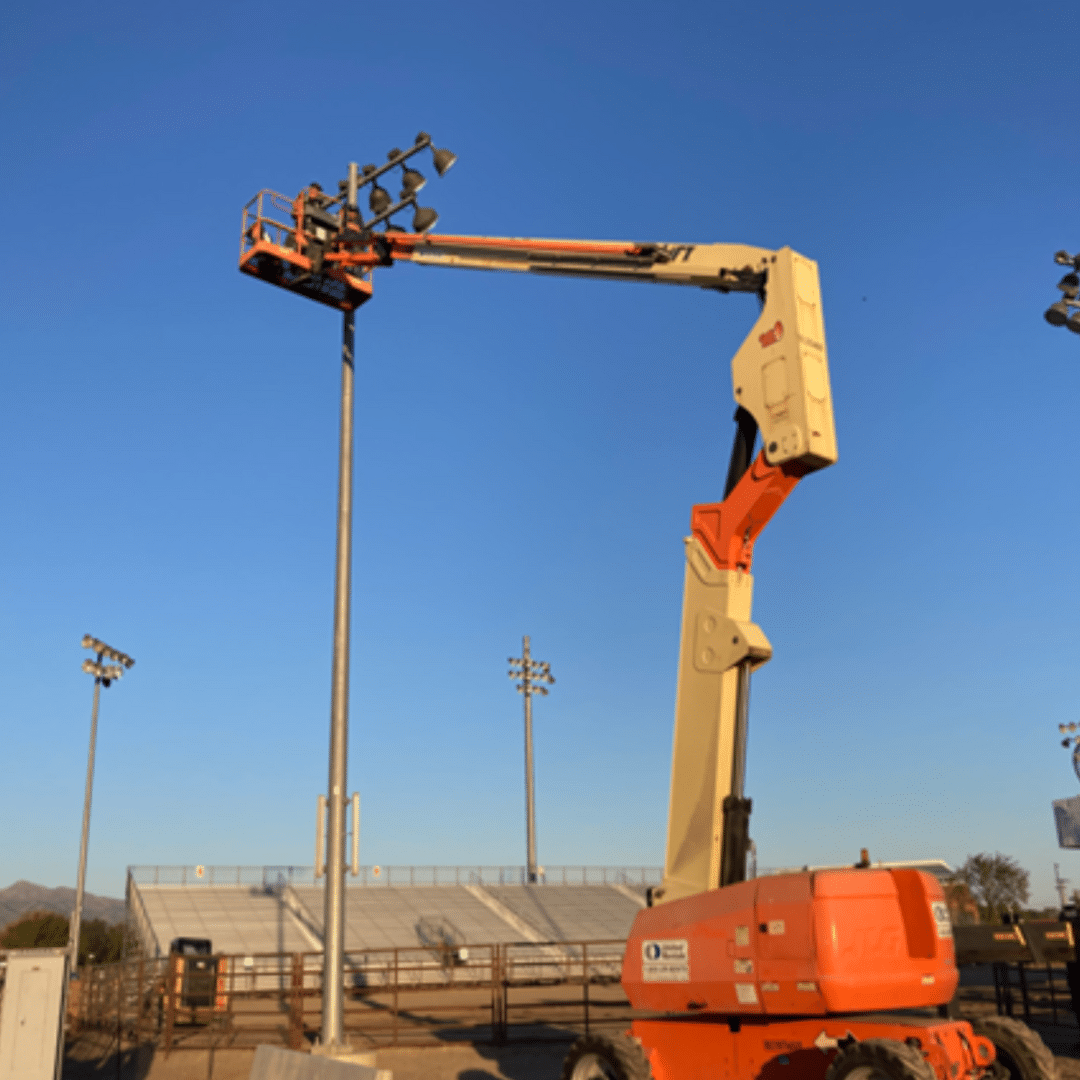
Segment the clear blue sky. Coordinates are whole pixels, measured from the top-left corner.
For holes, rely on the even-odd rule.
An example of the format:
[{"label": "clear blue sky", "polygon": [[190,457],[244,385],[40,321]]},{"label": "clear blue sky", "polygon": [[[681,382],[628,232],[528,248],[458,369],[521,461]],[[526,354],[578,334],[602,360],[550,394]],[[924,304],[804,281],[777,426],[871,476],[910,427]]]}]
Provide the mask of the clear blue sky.
[{"label": "clear blue sky", "polygon": [[[299,12],[295,5],[26,5],[10,10],[0,44],[0,188],[5,215],[0,325],[0,822],[0,880],[74,885],[91,694],[79,638],[91,632],[136,657],[133,673],[103,695],[88,879],[92,891],[120,896],[128,863],[310,863],[316,794],[326,787],[341,318],[236,272],[240,208],[259,189],[335,183],[350,160],[376,161],[424,128],[461,160],[424,194],[445,232],[790,245],[820,262],[841,461],[806,480],[757,544],[755,614],[776,652],[753,686],[748,785],[762,865],[914,858],[1005,851],[1031,870],[1034,901],[1051,901],[1053,861],[1080,886],[1080,857],[1057,851],[1049,802],[1078,789],[1055,725],[1076,719],[1078,626],[1076,434],[1080,340],[1041,321],[1056,292],[1055,249],[1076,247],[1075,53],[1060,14],[1002,4],[868,6],[468,2]],[[363,796],[365,863],[522,863],[524,854],[521,710],[504,665],[526,632],[559,681],[535,711],[540,862],[659,865],[663,856],[685,533],[691,504],[720,498],[731,437],[730,357],[755,318],[754,300],[693,291],[404,267],[380,272],[374,300],[359,313],[355,577],[349,786]]]}]

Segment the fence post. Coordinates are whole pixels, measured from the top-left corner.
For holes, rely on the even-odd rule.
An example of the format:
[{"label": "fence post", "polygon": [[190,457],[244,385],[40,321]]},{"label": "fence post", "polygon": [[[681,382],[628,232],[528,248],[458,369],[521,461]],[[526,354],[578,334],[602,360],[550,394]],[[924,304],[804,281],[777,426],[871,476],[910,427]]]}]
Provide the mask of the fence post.
[{"label": "fence post", "polygon": [[1026,966],[1024,962],[1017,963],[1019,979],[1022,1005],[1024,1016],[1024,1022],[1029,1025],[1031,1021],[1028,989],[1026,975]]},{"label": "fence post", "polygon": [[136,1023],[136,1039],[137,1045],[141,1046],[143,1039],[143,1025],[145,1005],[145,959],[140,956],[137,963],[137,997],[138,1001]]},{"label": "fence post", "polygon": [[504,970],[504,950],[506,946],[498,943],[494,948],[492,960],[492,1001],[493,1023],[492,1037],[495,1044],[500,1045],[505,1043],[507,1034],[506,1005],[503,974]]},{"label": "fence post", "polygon": [[121,1067],[123,1030],[122,1026],[123,1004],[125,984],[126,965],[121,963],[117,965],[116,982],[116,1004],[117,1008],[116,1025],[117,1047],[117,1074],[119,1078]]},{"label": "fence post", "polygon": [[303,961],[301,953],[293,953],[291,963],[291,977],[289,1011],[289,1024],[288,1045],[290,1050],[300,1050],[303,1044],[304,1035],[302,990],[303,986]]},{"label": "fence post", "polygon": [[496,1041],[497,1023],[496,969],[497,963],[498,945],[489,946],[489,955],[490,959],[489,972],[491,996],[491,1034],[493,1042]]},{"label": "fence post", "polygon": [[502,1029],[501,1043],[505,1043],[508,1039],[508,1029],[509,1023],[508,976],[510,965],[509,946],[501,957],[500,972]]},{"label": "fence post", "polygon": [[394,949],[394,978],[393,1001],[393,1034],[392,1045],[398,1045],[398,1020],[399,998],[399,950],[396,946]]},{"label": "fence post", "polygon": [[588,963],[588,944],[583,942],[582,971],[583,1001],[584,1007],[584,1022],[585,1034],[589,1035],[589,986]]},{"label": "fence post", "polygon": [[[174,972],[174,957],[171,953],[166,964],[166,984],[165,988],[166,1000],[165,1032],[164,1045],[165,1055],[167,1059],[172,1048],[177,1005],[177,983],[181,981],[183,976]],[[182,963],[182,957],[175,958]]]}]

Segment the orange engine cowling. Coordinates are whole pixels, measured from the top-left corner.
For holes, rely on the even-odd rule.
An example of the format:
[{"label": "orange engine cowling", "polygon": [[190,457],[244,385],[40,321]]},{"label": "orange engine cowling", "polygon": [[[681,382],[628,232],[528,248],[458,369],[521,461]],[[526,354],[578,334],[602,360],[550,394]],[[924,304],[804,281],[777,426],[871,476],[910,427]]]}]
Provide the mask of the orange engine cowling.
[{"label": "orange engine cowling", "polygon": [[849,869],[766,876],[642,910],[633,924],[623,961],[622,984],[634,1009],[740,1014],[805,1015],[920,1007],[943,1004],[952,999],[958,980],[950,919],[941,886],[933,876],[917,870]]}]

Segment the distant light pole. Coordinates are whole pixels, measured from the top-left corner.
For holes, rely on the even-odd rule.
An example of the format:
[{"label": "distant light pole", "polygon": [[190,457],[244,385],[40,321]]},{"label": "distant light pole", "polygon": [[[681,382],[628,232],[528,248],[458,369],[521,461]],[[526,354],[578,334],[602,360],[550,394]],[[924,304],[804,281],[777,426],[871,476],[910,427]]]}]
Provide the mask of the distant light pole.
[{"label": "distant light pole", "polygon": [[1069,881],[1060,876],[1059,863],[1054,864],[1055,882],[1055,886],[1058,890],[1061,907],[1064,908],[1067,902],[1066,893],[1066,887]]},{"label": "distant light pole", "polygon": [[[96,660],[85,659],[81,670],[95,677],[86,781],[75,908],[69,933],[72,971],[77,969],[85,879],[89,827],[95,759],[96,737],[101,685],[108,686],[134,665],[134,659],[89,635],[84,635],[81,643],[83,648],[89,649],[97,654]],[[107,665],[102,662],[106,659],[117,662]]]},{"label": "distant light pole", "polygon": [[532,718],[532,694],[548,695],[548,690],[544,684],[553,685],[555,681],[550,672],[550,663],[533,660],[530,654],[530,638],[527,634],[523,639],[522,658],[509,658],[510,669],[508,673],[510,678],[520,680],[517,684],[517,689],[524,697],[526,799],[527,835],[527,881],[533,883],[537,881],[537,870],[533,768]]}]

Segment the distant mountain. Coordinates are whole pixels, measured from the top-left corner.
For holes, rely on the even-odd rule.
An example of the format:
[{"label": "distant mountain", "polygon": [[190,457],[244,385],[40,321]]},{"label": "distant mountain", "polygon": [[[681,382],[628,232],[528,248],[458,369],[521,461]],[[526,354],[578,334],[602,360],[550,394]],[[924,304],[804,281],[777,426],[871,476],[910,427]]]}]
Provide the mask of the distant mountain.
[{"label": "distant mountain", "polygon": [[[75,907],[75,890],[67,887],[49,888],[21,880],[8,887],[0,890],[0,928],[5,927],[30,911],[50,911],[70,917]],[[126,905],[124,900],[84,893],[82,921],[101,919],[110,924],[121,922],[126,918]]]}]

